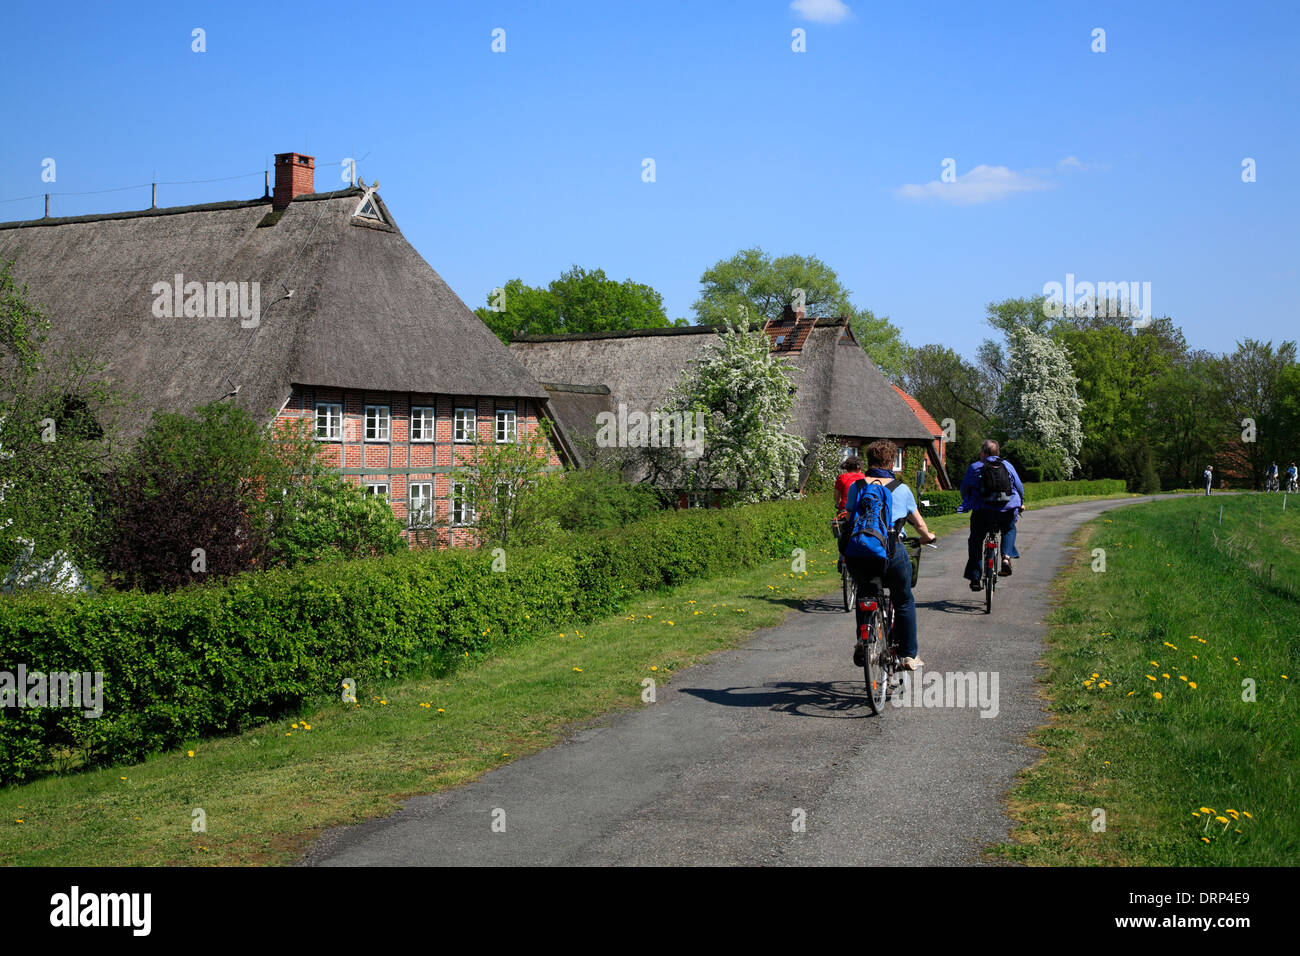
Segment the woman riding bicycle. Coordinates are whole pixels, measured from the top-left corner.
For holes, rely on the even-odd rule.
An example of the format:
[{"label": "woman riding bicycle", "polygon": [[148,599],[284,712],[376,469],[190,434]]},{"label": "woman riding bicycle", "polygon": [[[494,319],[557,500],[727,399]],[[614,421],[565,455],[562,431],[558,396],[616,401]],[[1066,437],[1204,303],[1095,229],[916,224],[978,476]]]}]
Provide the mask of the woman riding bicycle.
[{"label": "woman riding bicycle", "polygon": [[[918,655],[915,602],[911,590],[911,565],[905,547],[895,546],[888,563],[879,563],[870,559],[849,557],[844,558],[861,594],[870,579],[878,575],[889,589],[895,613],[894,632],[905,669],[914,670],[924,666]],[[921,542],[927,544],[937,539],[918,512],[914,494],[907,485],[900,482],[891,490],[892,514],[896,527],[905,519],[917,528]],[[896,479],[890,468],[897,455],[897,446],[892,442],[882,439],[868,445],[866,452],[870,467],[862,481],[872,484],[890,484]],[[863,666],[861,642],[855,642],[854,665]],[[856,496],[851,493],[845,503],[851,507],[855,502]],[[862,611],[858,609],[860,628]]]}]

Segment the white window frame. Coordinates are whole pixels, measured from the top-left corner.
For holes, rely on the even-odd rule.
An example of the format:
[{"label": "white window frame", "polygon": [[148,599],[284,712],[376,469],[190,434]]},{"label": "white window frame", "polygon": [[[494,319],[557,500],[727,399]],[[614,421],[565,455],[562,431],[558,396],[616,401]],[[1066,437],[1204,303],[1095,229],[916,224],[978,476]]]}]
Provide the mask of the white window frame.
[{"label": "white window frame", "polygon": [[[475,511],[473,499],[473,485],[467,481],[453,481],[450,490],[450,505],[449,514],[450,524],[454,527],[463,527],[472,526],[475,520]],[[458,509],[458,499],[460,504]]]},{"label": "white window frame", "polygon": [[[434,519],[434,483],[430,481],[408,482],[408,528],[427,528],[432,527]],[[423,511],[423,518],[417,523],[417,515]],[[425,493],[417,496],[417,490],[425,489]],[[417,506],[417,497],[421,504]]]},{"label": "white window frame", "polygon": [[[436,433],[436,408],[432,406],[412,406],[410,412],[410,441],[415,442],[434,442]],[[419,433],[417,437],[417,421],[420,425]]]},{"label": "white window frame", "polygon": [[[497,444],[512,443],[518,442],[518,415],[515,409],[498,409],[496,413],[495,428],[495,436]],[[502,437],[503,424],[507,424],[508,437]]]},{"label": "white window frame", "polygon": [[896,447],[896,456],[894,466],[892,470],[899,473],[904,467],[904,457],[905,447],[900,445]]},{"label": "white window frame", "polygon": [[[476,409],[468,407],[458,407],[454,409],[453,424],[453,442],[462,444],[473,443],[477,433],[477,414]],[[468,430],[462,430],[463,417],[461,413],[468,413]]]},{"label": "white window frame", "polygon": [[[343,407],[341,403],[329,402],[316,402],[315,406],[314,433],[316,439],[320,441],[340,441],[343,437]],[[321,411],[330,409],[336,410],[336,414],[326,411],[326,434],[321,435]]]},{"label": "white window frame", "polygon": [[390,501],[390,484],[388,481],[375,479],[364,481],[365,489],[365,493],[369,496],[381,497],[386,501]]},{"label": "white window frame", "polygon": [[[365,405],[364,409],[363,428],[364,440],[368,442],[387,442],[391,440],[391,427],[392,419],[390,405]],[[372,438],[372,412],[377,412],[382,409],[382,429],[380,425],[380,418],[378,414],[374,415],[375,434]]]},{"label": "white window frame", "polygon": [[840,460],[842,461],[850,457],[861,457],[861,450],[860,445],[842,445],[840,449]]}]

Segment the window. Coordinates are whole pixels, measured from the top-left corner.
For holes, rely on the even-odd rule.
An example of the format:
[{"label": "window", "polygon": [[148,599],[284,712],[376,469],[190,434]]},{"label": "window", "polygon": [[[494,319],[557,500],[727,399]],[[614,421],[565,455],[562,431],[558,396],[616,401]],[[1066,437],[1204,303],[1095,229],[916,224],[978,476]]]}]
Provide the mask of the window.
[{"label": "window", "polygon": [[433,520],[433,485],[429,482],[410,483],[408,515],[408,527],[415,528],[426,528],[432,526]]},{"label": "window", "polygon": [[390,435],[390,406],[368,405],[365,408],[365,441],[389,441]]},{"label": "window", "polygon": [[410,440],[424,442],[433,441],[435,436],[435,409],[431,407],[421,407],[417,406],[411,408],[411,429]]},{"label": "window", "polygon": [[476,414],[474,408],[457,408],[455,412],[454,425],[454,441],[460,443],[474,442],[476,427]]},{"label": "window", "polygon": [[496,505],[498,512],[498,517],[509,517],[511,503],[514,496],[510,483],[505,481],[496,483],[495,490]]},{"label": "window", "polygon": [[895,462],[894,461],[893,470],[897,472],[902,470],[904,459],[904,450],[902,446],[897,447]]},{"label": "window", "polygon": [[473,524],[474,518],[473,487],[465,483],[456,482],[452,484],[451,507],[451,522],[453,526],[463,526]]},{"label": "window", "polygon": [[708,507],[708,493],[690,493],[687,497],[687,508],[704,508]]},{"label": "window", "polygon": [[856,445],[843,445],[840,450],[841,461],[849,457],[860,457],[860,448]]},{"label": "window", "polygon": [[383,497],[387,501],[389,493],[389,486],[387,482],[377,481],[366,481],[366,494],[369,496]]},{"label": "window", "polygon": [[496,443],[507,443],[516,441],[516,412],[512,410],[496,410]]},{"label": "window", "polygon": [[342,436],[342,405],[331,403],[316,403],[316,439],[321,440],[340,440]]}]

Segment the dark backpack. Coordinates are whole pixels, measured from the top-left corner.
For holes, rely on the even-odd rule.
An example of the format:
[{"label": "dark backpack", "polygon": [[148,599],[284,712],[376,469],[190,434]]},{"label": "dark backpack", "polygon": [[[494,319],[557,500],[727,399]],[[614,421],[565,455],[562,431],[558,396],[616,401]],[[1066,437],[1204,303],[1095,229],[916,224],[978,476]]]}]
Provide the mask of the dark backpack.
[{"label": "dark backpack", "polygon": [[892,491],[900,485],[901,481],[897,479],[885,484],[858,479],[850,488],[846,500],[846,509],[852,526],[844,548],[845,557],[873,558],[882,562],[887,561],[892,557],[894,542],[892,508]]},{"label": "dark backpack", "polygon": [[1011,500],[1013,491],[1011,477],[1004,461],[1000,459],[989,459],[984,462],[980,471],[978,489],[982,505],[987,508],[1000,509]]}]

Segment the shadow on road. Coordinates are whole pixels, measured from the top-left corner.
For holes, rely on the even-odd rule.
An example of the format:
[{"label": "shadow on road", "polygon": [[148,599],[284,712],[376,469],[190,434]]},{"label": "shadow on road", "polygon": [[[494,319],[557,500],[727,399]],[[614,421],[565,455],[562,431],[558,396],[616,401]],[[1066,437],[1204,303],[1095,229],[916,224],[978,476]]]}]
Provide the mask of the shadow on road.
[{"label": "shadow on road", "polygon": [[697,688],[683,688],[682,692],[722,706],[737,707],[760,707],[806,717],[863,719],[872,716],[861,680],[853,681],[846,680],[830,682],[780,682],[766,684],[760,687],[736,687],[721,689]]},{"label": "shadow on road", "polygon": [[985,613],[982,593],[978,598],[978,604],[976,597],[972,592],[972,599],[968,601],[957,601],[946,599],[939,599],[931,601],[916,601],[917,609],[928,609],[944,613],[963,614],[978,614],[982,615]]}]

